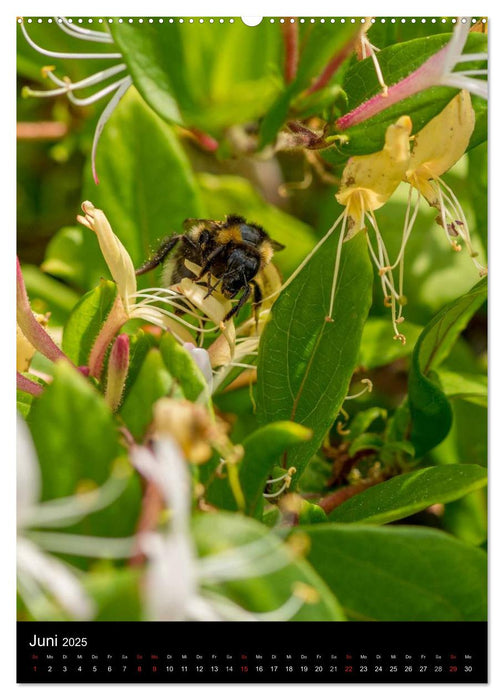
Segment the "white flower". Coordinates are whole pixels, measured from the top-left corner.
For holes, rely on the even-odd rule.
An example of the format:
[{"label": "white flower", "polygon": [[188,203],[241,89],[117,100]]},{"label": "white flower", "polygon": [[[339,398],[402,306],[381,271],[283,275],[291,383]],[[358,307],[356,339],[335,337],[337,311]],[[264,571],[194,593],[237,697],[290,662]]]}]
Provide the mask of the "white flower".
[{"label": "white flower", "polygon": [[95,613],[95,605],[82,586],[78,570],[50,554],[46,550],[96,557],[125,556],[125,551],[130,552],[132,541],[82,536],[63,533],[33,531],[29,529],[71,525],[89,513],[102,509],[115,500],[125,488],[128,479],[114,475],[101,487],[87,493],[40,503],[41,482],[38,461],[29,431],[24,421],[18,416],[17,431],[17,576],[19,593],[29,611],[37,619],[40,609],[44,610],[53,597],[71,618],[82,620],[92,619]]},{"label": "white flower", "polygon": [[264,613],[251,613],[224,596],[206,588],[219,583],[262,576],[285,567],[290,563],[280,540],[277,547],[272,546],[271,540],[258,539],[248,544],[226,550],[220,553],[199,558],[190,531],[191,484],[188,467],[177,444],[170,437],[153,441],[152,449],[135,445],[130,450],[131,460],[143,476],[157,485],[170,511],[170,522],[168,531],[142,533],[140,545],[147,558],[147,565],[144,592],[145,607],[148,619],[169,621],[184,620],[242,620],[246,621],[287,620],[293,617],[305,603],[316,600],[316,591],[301,582],[295,586],[292,594],[280,608]]}]

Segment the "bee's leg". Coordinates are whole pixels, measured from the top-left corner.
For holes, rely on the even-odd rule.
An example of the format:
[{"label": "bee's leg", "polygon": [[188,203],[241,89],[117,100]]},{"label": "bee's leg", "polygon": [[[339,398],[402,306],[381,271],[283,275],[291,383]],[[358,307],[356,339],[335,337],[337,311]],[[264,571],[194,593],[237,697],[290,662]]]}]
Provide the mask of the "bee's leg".
[{"label": "bee's leg", "polygon": [[137,276],[141,275],[153,269],[162,263],[175,246],[184,236],[182,235],[176,235],[164,239],[157,251],[139,268],[134,272]]},{"label": "bee's leg", "polygon": [[224,317],[222,321],[224,323],[238,313],[240,309],[241,309],[248,299],[252,291],[250,285],[247,283],[244,289],[244,291],[238,302]]},{"label": "bee's leg", "polygon": [[204,298],[205,299],[211,296],[212,292],[216,290],[219,285],[221,281],[219,278],[216,282],[212,287],[211,282],[211,273],[208,273],[208,279],[207,284],[208,290]]},{"label": "bee's leg", "polygon": [[252,305],[256,328],[256,332],[258,332],[259,317],[259,313],[263,297],[262,292],[258,284],[253,279],[250,284],[253,285],[254,291],[254,300]]},{"label": "bee's leg", "polygon": [[205,274],[209,272],[211,268],[216,257],[224,251],[227,245],[220,245],[209,255],[200,271],[200,273],[196,279],[197,281],[203,278]]}]

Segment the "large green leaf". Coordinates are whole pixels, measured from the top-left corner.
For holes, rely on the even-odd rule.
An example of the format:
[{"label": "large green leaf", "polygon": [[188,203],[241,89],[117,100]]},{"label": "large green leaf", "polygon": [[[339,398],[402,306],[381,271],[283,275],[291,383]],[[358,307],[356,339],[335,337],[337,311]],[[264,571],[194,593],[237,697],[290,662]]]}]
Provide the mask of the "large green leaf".
[{"label": "large green leaf", "polygon": [[[227,565],[231,580],[233,575],[233,556],[238,558],[236,579],[211,588],[229,597],[247,610],[253,612],[271,612],[278,608],[291,597],[295,584],[300,582],[310,585],[317,591],[319,598],[318,602],[303,605],[299,611],[292,619],[302,621],[314,620],[328,621],[345,619],[338,602],[325,583],[305,560],[296,555],[275,535],[265,526],[250,518],[237,514],[214,513],[196,516],[193,521],[193,532],[200,556],[220,555],[224,562],[228,559]],[[250,573],[246,578],[239,571],[247,560]],[[250,554],[247,558],[247,544]],[[204,559],[199,562],[204,566]]]},{"label": "large green leaf", "polygon": [[111,309],[117,294],[116,286],[113,282],[102,280],[98,287],[92,290],[82,297],[73,310],[64,328],[62,344],[63,350],[72,361],[78,365],[87,365],[90,352],[102,326],[106,319]]},{"label": "large green leaf", "polygon": [[444,466],[429,467],[394,477],[384,483],[376,485],[354,496],[343,503],[330,514],[329,519],[336,522],[360,522],[382,524],[401,519],[420,511],[436,503],[447,503],[458,499],[470,492],[483,487],[487,482],[487,470],[477,465],[442,465]]},{"label": "large green leaf", "polygon": [[248,27],[237,18],[233,23],[200,23],[179,22],[136,25],[113,23],[112,32],[128,66],[135,85],[148,104],[165,120],[217,134],[224,127],[253,120],[262,115],[274,100],[280,88],[280,69],[281,35],[278,27],[265,22],[256,27]]},{"label": "large green leaf", "polygon": [[188,351],[177,342],[171,333],[165,333],[161,340],[159,348],[164,362],[172,377],[179,383],[186,398],[192,401],[196,401],[202,397],[208,396],[209,388],[205,378]]},{"label": "large green leaf", "polygon": [[299,528],[312,540],[308,559],[338,598],[349,616],[357,620],[414,621],[466,621],[486,619],[486,553],[434,529],[421,527],[330,524]]},{"label": "large green leaf", "polygon": [[118,433],[110,410],[102,396],[79,372],[66,363],[61,362],[56,365],[53,381],[33,405],[29,417],[29,423],[37,452],[42,473],[43,499],[56,498],[72,494],[80,480],[91,480],[100,485],[110,474],[112,461],[119,455]]},{"label": "large green leaf", "polygon": [[145,431],[152,421],[153,415],[153,404],[160,398],[167,395],[172,383],[172,379],[164,363],[159,349],[153,347],[147,353],[133,384],[132,384],[120,410],[120,415],[136,440],[141,440],[144,436]]},{"label": "large green leaf", "polygon": [[273,307],[272,316],[262,335],[259,353],[257,396],[259,420],[263,423],[280,420],[292,420],[313,430],[313,439],[289,450],[284,465],[297,467],[297,479],[311,456],[315,453],[341,408],[357,359],[362,330],[371,302],[372,271],[367,252],[365,234],[359,234],[343,245],[340,269],[334,300],[333,323],[325,321],[329,308],[337,240],[336,235],[325,242],[308,264],[283,292]]},{"label": "large green leaf", "polygon": [[267,478],[285,450],[294,445],[304,442],[311,437],[311,431],[295,423],[284,421],[272,423],[260,428],[249,436],[243,443],[245,455],[240,467],[239,477],[246,503],[246,512],[251,515],[255,513],[265,488]]},{"label": "large green leaf", "polygon": [[415,447],[416,455],[420,456],[442,441],[449,431],[452,419],[452,414],[448,400],[439,385],[434,371],[448,355],[457,338],[473,315],[486,299],[487,289],[487,280],[483,279],[464,295],[441,310],[425,328],[418,340],[413,352],[408,386],[409,392],[409,405],[411,413],[412,425],[410,439]]}]

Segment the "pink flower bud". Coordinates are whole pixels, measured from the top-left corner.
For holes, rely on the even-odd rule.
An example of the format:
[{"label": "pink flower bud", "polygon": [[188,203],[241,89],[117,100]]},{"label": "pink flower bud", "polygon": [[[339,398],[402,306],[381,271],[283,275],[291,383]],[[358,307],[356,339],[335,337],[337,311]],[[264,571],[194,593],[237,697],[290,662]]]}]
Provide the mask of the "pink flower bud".
[{"label": "pink flower bud", "polygon": [[121,334],[116,339],[112,347],[108,364],[107,381],[105,397],[112,410],[116,411],[120,404],[124,388],[129,366],[129,338],[127,334]]}]

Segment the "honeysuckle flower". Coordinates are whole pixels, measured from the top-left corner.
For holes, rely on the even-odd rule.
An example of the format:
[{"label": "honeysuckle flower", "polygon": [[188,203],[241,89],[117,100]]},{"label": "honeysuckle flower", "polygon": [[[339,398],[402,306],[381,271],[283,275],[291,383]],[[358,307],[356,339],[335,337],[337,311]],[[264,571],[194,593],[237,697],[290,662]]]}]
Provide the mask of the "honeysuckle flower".
[{"label": "honeysuckle flower", "polygon": [[337,201],[344,206],[344,210],[329,230],[282,287],[286,288],[305,266],[316,252],[341,224],[340,234],[337,246],[329,309],[326,317],[326,321],[332,321],[335,293],[339,269],[342,245],[347,240],[370,224],[375,233],[378,252],[375,253],[369,234],[366,229],[367,241],[371,256],[381,274],[380,276],[385,302],[391,308],[393,325],[396,338],[403,340],[404,336],[397,330],[397,323],[401,320],[396,314],[396,303],[399,297],[394,284],[392,273],[386,269],[390,264],[389,257],[374,212],[383,206],[390,198],[404,178],[409,161],[409,141],[412,125],[410,117],[404,115],[387,128],[384,147],[381,151],[367,155],[357,156],[350,158],[342,174],[342,183],[336,197]]},{"label": "honeysuckle flower", "polygon": [[475,258],[477,254],[471,244],[469,228],[462,208],[454,192],[441,178],[466,152],[475,124],[475,116],[469,93],[463,90],[435,117],[414,136],[410,160],[405,177],[406,181],[422,195],[430,205],[439,211],[438,221],[443,229],[451,246],[458,252],[461,248],[459,240],[464,241],[477,268],[484,273],[485,269]]},{"label": "honeysuckle flower", "polygon": [[[194,344],[193,333],[201,336],[221,330],[229,346],[229,354],[232,358],[236,337],[233,319],[223,322],[224,318],[231,308],[231,302],[220,295],[214,294],[208,296],[206,288],[186,278],[168,288],[156,287],[138,290],[134,265],[128,252],[120,240],[114,233],[103,211],[98,209],[88,200],[81,205],[85,216],[78,215],[77,220],[96,234],[100,248],[113,279],[117,286],[118,296],[92,350],[89,362],[91,374],[96,377],[100,375],[107,348],[124,323],[129,319],[138,318],[170,331],[181,344],[188,343]],[[186,320],[176,313],[181,312],[193,319],[195,324]],[[214,326],[206,327],[206,321],[211,321]],[[193,266],[199,272],[198,266]]]},{"label": "honeysuckle flower", "polygon": [[188,467],[177,444],[169,436],[153,441],[151,448],[135,445],[130,448],[131,461],[145,478],[156,483],[170,512],[169,526],[165,531],[149,532],[141,534],[141,546],[147,558],[144,586],[144,603],[146,615],[149,619],[161,621],[194,620],[238,620],[251,621],[291,619],[305,603],[317,601],[317,593],[313,588],[301,582],[295,585],[291,596],[278,609],[262,613],[250,612],[209,587],[222,582],[265,576],[289,565],[291,555],[279,540],[275,547],[270,538],[261,538],[251,543],[199,558],[190,530],[191,500],[191,485]]},{"label": "honeysuckle flower", "polygon": [[125,488],[128,480],[116,472],[104,485],[91,491],[66,498],[40,502],[41,480],[38,460],[30,434],[24,421],[18,415],[17,430],[17,574],[19,592],[29,611],[37,618],[40,604],[46,605],[53,597],[70,617],[77,619],[92,619],[95,612],[95,605],[83,588],[80,578],[80,571],[44,551],[59,551],[78,555],[105,556],[114,555],[114,543],[107,539],[86,537],[54,532],[40,532],[40,528],[67,526],[79,521],[87,514],[102,509],[115,500]]},{"label": "honeysuckle flower", "polygon": [[[103,51],[93,52],[57,52],[46,49],[36,44],[28,33],[25,22],[20,17],[20,26],[26,40],[33,49],[44,56],[55,59],[88,60],[100,59],[115,61],[114,65],[110,68],[93,73],[85,79],[74,82],[68,77],[60,78],[53,72],[55,68],[51,66],[42,68],[42,76],[48,78],[58,87],[50,90],[35,90],[25,87],[23,91],[23,96],[40,97],[50,97],[65,94],[71,103],[80,106],[85,106],[95,103],[104,97],[114,93],[99,117],[95,130],[92,147],[92,168],[94,180],[98,185],[98,179],[96,169],[96,152],[99,139],[104,127],[117,105],[132,83],[132,79],[127,73],[127,67],[123,60],[122,54],[118,52]],[[75,25],[64,17],[55,17],[55,23],[57,27],[78,41],[83,41],[100,44],[105,44],[110,47],[114,46],[113,36],[107,31],[97,31]],[[83,98],[76,97],[75,92],[91,87],[98,87],[101,83],[106,85],[91,95]],[[118,75],[122,76],[112,82],[106,82]]]},{"label": "honeysuckle flower", "polygon": [[388,87],[387,94],[379,93],[337,120],[336,124],[341,130],[345,130],[366,120],[387,108],[423,90],[436,86],[443,86],[459,88],[486,99],[488,92],[487,81],[479,78],[487,75],[487,69],[471,69],[460,71],[456,70],[458,65],[472,61],[488,61],[488,53],[464,54],[463,51],[471,25],[470,18],[463,18],[458,20],[450,40],[446,45],[428,59],[417,69],[394,85]]}]

